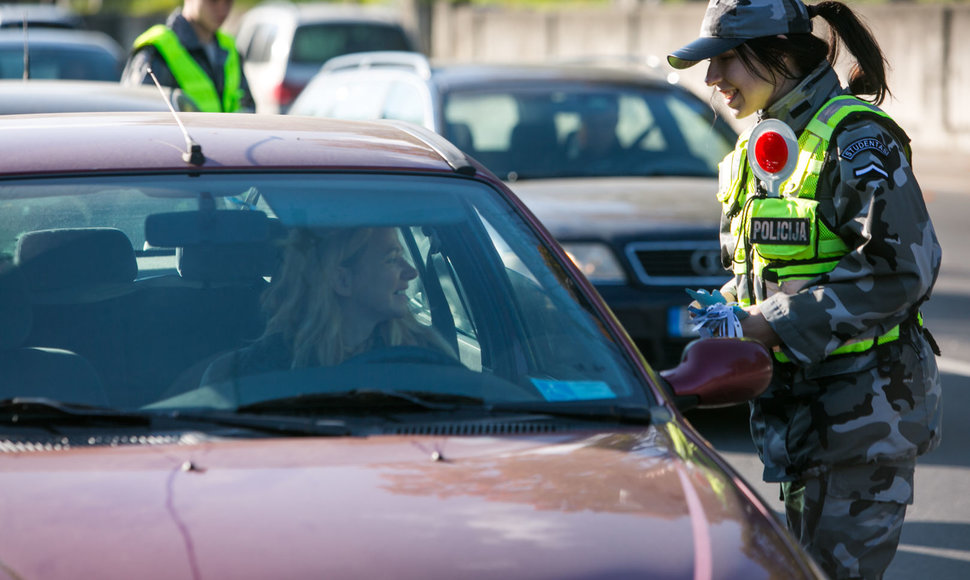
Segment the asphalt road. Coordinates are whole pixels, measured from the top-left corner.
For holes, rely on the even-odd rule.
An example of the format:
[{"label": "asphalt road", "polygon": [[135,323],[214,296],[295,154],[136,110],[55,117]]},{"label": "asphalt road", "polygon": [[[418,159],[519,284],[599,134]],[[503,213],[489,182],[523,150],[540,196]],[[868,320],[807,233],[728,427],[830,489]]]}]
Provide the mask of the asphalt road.
[{"label": "asphalt road", "polygon": [[[944,250],[943,266],[931,300],[923,308],[924,320],[940,344],[944,355],[938,360],[943,377],[944,402],[943,441],[939,448],[921,458],[917,468],[915,486],[915,503],[909,508],[898,553],[886,576],[886,580],[909,580],[916,578],[951,580],[970,578],[970,410],[970,257],[970,154],[917,151],[914,165]],[[761,482],[761,463],[753,452],[746,424],[746,406],[694,414],[688,418],[759,492],[779,516],[783,517],[776,484]]]}]

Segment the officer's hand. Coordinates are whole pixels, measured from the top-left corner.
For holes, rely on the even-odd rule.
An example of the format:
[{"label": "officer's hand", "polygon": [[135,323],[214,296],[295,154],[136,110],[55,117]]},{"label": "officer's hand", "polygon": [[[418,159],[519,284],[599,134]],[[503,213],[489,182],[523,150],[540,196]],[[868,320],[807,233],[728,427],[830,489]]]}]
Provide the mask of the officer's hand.
[{"label": "officer's hand", "polygon": [[[692,319],[697,316],[700,312],[703,312],[707,305],[702,303],[698,300],[693,300],[688,306],[688,313],[690,318]],[[737,302],[736,296],[732,292],[717,290],[724,299],[724,302],[728,304]]]},{"label": "officer's hand", "polygon": [[742,333],[744,337],[754,339],[759,341],[769,348],[780,345],[781,340],[762,314],[758,305],[743,308],[750,315],[741,320]]}]

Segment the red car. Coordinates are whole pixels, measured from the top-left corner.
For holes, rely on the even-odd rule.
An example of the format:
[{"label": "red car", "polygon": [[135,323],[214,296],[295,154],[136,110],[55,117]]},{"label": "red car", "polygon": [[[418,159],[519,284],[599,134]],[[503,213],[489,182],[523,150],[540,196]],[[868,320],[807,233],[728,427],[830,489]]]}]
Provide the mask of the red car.
[{"label": "red car", "polygon": [[688,407],[742,402],[766,388],[771,359],[759,343],[738,339],[704,339],[691,344],[680,367],[657,373],[645,363],[615,318],[546,230],[500,180],[433,133],[407,124],[222,114],[117,113],[0,118],[0,470],[0,578],[32,579],[85,578],[821,578],[817,569],[761,499],[680,415]]}]

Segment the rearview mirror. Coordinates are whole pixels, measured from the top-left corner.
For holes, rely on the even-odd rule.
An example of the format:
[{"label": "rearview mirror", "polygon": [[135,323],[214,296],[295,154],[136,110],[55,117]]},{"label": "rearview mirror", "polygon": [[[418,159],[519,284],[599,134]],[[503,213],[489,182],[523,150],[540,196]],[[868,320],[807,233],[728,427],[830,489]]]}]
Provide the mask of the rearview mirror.
[{"label": "rearview mirror", "polygon": [[675,368],[661,371],[661,375],[671,387],[681,411],[696,407],[714,407],[734,405],[754,399],[766,390],[772,377],[772,357],[767,348],[758,341],[741,338],[708,338],[693,341],[685,347],[681,363]]},{"label": "rearview mirror", "polygon": [[261,211],[214,210],[210,211],[189,211],[162,213],[147,215],[145,223],[145,239],[152,247],[170,247],[206,244],[233,244],[270,241],[277,232],[273,228],[274,223]]}]

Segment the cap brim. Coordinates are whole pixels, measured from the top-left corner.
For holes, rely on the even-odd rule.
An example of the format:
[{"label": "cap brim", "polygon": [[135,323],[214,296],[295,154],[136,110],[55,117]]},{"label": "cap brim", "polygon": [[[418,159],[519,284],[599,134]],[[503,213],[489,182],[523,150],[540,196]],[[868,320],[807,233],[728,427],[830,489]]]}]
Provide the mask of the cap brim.
[{"label": "cap brim", "polygon": [[685,69],[693,66],[699,62],[717,56],[742,44],[747,39],[737,38],[725,38],[703,37],[697,39],[667,56],[668,63],[675,69]]}]

